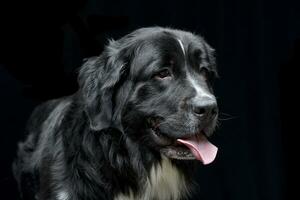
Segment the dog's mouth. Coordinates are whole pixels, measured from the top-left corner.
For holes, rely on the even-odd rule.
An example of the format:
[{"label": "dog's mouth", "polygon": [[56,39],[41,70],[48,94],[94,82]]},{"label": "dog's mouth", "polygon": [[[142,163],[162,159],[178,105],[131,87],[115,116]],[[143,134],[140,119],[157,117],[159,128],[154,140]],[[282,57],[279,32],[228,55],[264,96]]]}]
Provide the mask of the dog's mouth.
[{"label": "dog's mouth", "polygon": [[159,148],[161,153],[166,156],[173,159],[186,160],[191,160],[196,159],[200,161],[205,165],[213,162],[217,154],[218,148],[214,145],[208,140],[204,129],[198,132],[199,133],[190,134],[186,137],[182,138],[172,138],[167,136],[159,130],[158,123],[159,119],[153,119],[148,122],[150,122],[151,132],[154,139],[156,143],[162,146]]}]

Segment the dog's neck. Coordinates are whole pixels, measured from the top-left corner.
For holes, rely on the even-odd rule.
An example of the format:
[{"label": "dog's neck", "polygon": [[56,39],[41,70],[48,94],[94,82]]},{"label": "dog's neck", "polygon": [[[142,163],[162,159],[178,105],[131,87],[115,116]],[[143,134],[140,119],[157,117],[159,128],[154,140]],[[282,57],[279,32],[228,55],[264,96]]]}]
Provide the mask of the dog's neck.
[{"label": "dog's neck", "polygon": [[[110,131],[100,133],[90,132],[84,133],[85,137],[85,140],[93,141],[89,147],[83,146],[81,147],[85,149],[94,149],[90,151],[89,160],[93,161],[90,167],[88,163],[83,164],[77,163],[77,169],[94,168],[98,169],[98,175],[90,174],[86,177],[89,181],[98,183],[97,176],[99,175],[103,177],[107,176],[106,180],[116,181],[110,183],[111,187],[109,193],[115,195],[114,200],[123,200],[139,199],[143,200],[150,199],[165,200],[172,199],[176,200],[189,193],[188,190],[191,184],[189,172],[190,173],[194,163],[186,161],[172,160],[162,156],[158,152],[151,150],[144,145],[139,144],[131,139],[124,137],[119,131],[108,130]],[[98,160],[109,165],[97,164],[93,162]],[[89,172],[89,170],[85,170],[85,174]],[[74,137],[80,137],[78,134]],[[106,163],[102,161],[106,159]]]},{"label": "dog's neck", "polygon": [[156,164],[152,166],[148,175],[145,180],[142,180],[140,189],[135,193],[130,191],[126,194],[121,193],[116,196],[113,200],[133,200],[137,199],[144,200],[154,199],[159,200],[175,200],[180,199],[185,196],[189,194],[189,191],[184,174],[174,165],[173,166],[172,161],[167,158],[163,156],[161,162]]},{"label": "dog's neck", "polygon": [[[189,187],[192,183],[188,179],[188,175],[184,169],[188,169],[190,173],[192,163],[184,161],[173,161],[155,151],[152,151],[148,148],[128,138],[119,136],[116,131],[115,135],[111,135],[112,131],[109,131],[110,135],[106,139],[112,141],[106,141],[112,145],[108,151],[108,155],[104,157],[110,158],[109,162],[114,170],[118,169],[118,173],[116,174],[120,180],[125,180],[126,185],[121,185],[123,193],[116,194],[114,200],[127,200],[136,199],[147,200],[149,199],[166,200],[170,199],[175,200],[179,199],[189,193]],[[127,173],[125,175],[122,169],[126,169]]]}]

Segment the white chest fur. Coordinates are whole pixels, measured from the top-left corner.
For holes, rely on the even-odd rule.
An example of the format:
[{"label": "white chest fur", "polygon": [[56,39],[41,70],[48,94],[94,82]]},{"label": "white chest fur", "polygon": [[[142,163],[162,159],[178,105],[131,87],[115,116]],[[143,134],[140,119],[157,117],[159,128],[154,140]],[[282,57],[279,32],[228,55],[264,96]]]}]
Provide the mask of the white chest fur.
[{"label": "white chest fur", "polygon": [[135,196],[131,193],[129,195],[125,195],[121,194],[116,197],[115,200],[153,200],[151,199],[160,200],[177,200],[184,196],[187,192],[185,181],[183,176],[175,166],[171,163],[169,159],[163,158],[161,164],[155,166],[151,169],[149,178],[147,180],[144,186],[144,188],[139,194]]}]

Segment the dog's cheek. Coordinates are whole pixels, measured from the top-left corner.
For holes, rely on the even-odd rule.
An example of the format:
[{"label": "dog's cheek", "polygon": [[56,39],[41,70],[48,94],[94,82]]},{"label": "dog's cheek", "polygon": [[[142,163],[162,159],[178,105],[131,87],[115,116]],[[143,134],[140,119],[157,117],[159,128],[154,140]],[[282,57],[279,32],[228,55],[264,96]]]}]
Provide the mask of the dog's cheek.
[{"label": "dog's cheek", "polygon": [[177,99],[172,92],[162,87],[158,84],[156,84],[153,82],[148,82],[146,83],[141,83],[136,86],[135,89],[130,97],[129,104],[131,108],[132,109],[138,112],[144,116],[159,116],[165,118],[169,116],[178,112],[178,104]]},{"label": "dog's cheek", "polygon": [[140,106],[145,106],[150,103],[147,103],[152,101],[154,101],[153,100],[157,94],[157,91],[148,83],[139,83],[135,88],[130,98],[129,102],[135,105]]},{"label": "dog's cheek", "polygon": [[152,91],[151,87],[148,86],[148,85],[144,85],[138,89],[136,99],[141,102],[148,100],[151,98],[151,89]]}]

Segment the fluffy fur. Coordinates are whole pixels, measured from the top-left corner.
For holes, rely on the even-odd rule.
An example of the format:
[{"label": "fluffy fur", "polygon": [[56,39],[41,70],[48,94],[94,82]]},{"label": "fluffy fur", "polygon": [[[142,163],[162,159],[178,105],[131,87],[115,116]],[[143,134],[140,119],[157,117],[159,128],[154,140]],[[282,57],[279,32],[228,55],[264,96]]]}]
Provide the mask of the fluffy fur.
[{"label": "fluffy fur", "polygon": [[[49,101],[37,107],[29,120],[27,128],[27,139],[19,144],[17,159],[14,163],[14,173],[17,180],[22,198],[26,200],[124,200],[139,199],[146,200],[155,199],[159,200],[178,199],[186,197],[190,192],[194,162],[181,154],[174,142],[177,138],[186,137],[199,133],[202,129],[209,136],[213,131],[216,124],[217,114],[216,104],[211,85],[212,79],[216,74],[215,61],[213,55],[213,49],[200,37],[188,32],[177,30],[157,27],[140,29],[116,41],[110,41],[101,55],[86,60],[79,73],[78,80],[80,88],[74,95],[55,100]],[[209,103],[213,101],[213,111],[203,119],[200,107]]]}]

